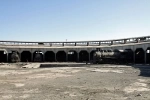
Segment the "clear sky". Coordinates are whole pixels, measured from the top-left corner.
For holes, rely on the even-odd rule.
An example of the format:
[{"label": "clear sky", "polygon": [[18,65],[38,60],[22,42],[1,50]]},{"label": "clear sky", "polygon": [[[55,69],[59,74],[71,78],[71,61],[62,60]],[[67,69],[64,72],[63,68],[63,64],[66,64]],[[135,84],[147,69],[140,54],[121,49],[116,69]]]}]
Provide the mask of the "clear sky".
[{"label": "clear sky", "polygon": [[89,40],[101,40],[114,39],[132,37],[145,36],[150,35],[150,0],[0,0],[0,40],[4,40],[35,41],[66,41],[66,38],[68,41]]}]

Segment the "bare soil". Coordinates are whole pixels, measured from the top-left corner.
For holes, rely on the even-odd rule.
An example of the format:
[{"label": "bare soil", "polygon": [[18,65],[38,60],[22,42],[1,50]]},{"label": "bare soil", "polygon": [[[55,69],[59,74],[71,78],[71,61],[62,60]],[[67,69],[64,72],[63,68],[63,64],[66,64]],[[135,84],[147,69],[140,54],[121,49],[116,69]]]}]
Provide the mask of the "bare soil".
[{"label": "bare soil", "polygon": [[1,64],[0,67],[0,100],[150,100],[150,71],[149,66],[136,66],[114,65],[78,65],[74,64],[73,66],[63,66],[59,67],[59,65],[54,67],[50,66],[51,67],[39,68],[22,68],[23,64]]}]

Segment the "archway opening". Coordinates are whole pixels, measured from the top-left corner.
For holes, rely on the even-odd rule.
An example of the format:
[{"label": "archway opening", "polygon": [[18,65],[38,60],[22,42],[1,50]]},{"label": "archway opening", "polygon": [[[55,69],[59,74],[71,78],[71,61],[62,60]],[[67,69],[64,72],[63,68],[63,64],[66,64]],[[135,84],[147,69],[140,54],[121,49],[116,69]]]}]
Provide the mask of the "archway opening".
[{"label": "archway opening", "polygon": [[89,61],[89,53],[85,50],[83,50],[79,52],[79,60],[80,62]]},{"label": "archway opening", "polygon": [[150,64],[150,47],[148,47],[146,51],[146,63],[149,64]]},{"label": "archway opening", "polygon": [[120,49],[114,49],[113,52],[119,52]]},{"label": "archway opening", "polygon": [[73,50],[70,50],[68,53],[68,61],[71,62],[77,62],[78,60],[77,56],[77,52]]},{"label": "archway opening", "polygon": [[126,57],[126,59],[127,63],[132,64],[130,63],[134,63],[134,53],[132,49],[124,49],[127,50]]},{"label": "archway opening", "polygon": [[138,64],[143,64],[144,62],[145,55],[144,54],[144,50],[141,48],[137,48],[135,51],[135,63]]},{"label": "archway opening", "polygon": [[33,54],[33,61],[36,62],[42,62],[44,60],[43,57],[43,52],[41,51],[35,51]]},{"label": "archway opening", "polygon": [[20,61],[20,59],[19,52],[14,50],[13,50],[9,53],[8,54],[8,62],[16,62]]},{"label": "archway opening", "polygon": [[56,58],[58,62],[65,62],[66,60],[66,55],[65,51],[58,51],[56,54]]},{"label": "archway opening", "polygon": [[32,61],[31,58],[31,52],[29,51],[23,51],[21,54],[21,62],[31,62]]},{"label": "archway opening", "polygon": [[0,62],[7,62],[7,55],[6,51],[0,51]]},{"label": "archway opening", "polygon": [[48,62],[54,62],[55,60],[55,53],[52,51],[47,51],[45,54],[45,61]]},{"label": "archway opening", "polygon": [[90,53],[90,60],[93,60],[93,55],[96,51],[97,50],[92,50]]}]

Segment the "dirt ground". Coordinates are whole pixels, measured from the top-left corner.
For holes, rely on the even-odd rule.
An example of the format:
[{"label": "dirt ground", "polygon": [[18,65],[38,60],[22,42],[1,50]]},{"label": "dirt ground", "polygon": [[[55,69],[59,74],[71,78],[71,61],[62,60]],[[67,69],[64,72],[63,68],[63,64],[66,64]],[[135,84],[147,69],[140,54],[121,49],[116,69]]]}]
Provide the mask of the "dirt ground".
[{"label": "dirt ground", "polygon": [[16,64],[1,64],[0,67],[0,100],[150,100],[150,66],[144,66],[140,65],[136,66],[114,65],[76,65],[76,64],[68,66],[57,65],[57,67],[53,65],[47,65],[46,67],[38,68],[20,68],[24,65]]}]

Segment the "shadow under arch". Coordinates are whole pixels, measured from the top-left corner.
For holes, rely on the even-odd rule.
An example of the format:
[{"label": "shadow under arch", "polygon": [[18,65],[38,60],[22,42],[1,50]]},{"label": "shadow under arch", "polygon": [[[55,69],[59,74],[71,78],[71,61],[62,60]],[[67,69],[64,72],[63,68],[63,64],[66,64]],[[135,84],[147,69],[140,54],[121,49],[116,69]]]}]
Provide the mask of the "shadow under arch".
[{"label": "shadow under arch", "polygon": [[133,64],[134,62],[134,51],[131,49],[124,49],[128,51],[127,52],[126,55],[127,53],[126,58],[128,59],[126,59],[128,64]]},{"label": "shadow under arch", "polygon": [[11,64],[12,60],[13,59],[11,59],[14,52],[16,52],[18,55],[18,59],[20,59],[20,55],[19,57],[20,53],[16,50],[11,50],[10,54],[9,52],[8,55],[8,62],[10,62]]},{"label": "shadow under arch", "polygon": [[7,62],[8,56],[7,57],[8,53],[6,50],[0,49],[0,62],[5,62],[3,63]]},{"label": "shadow under arch", "polygon": [[55,53],[52,51],[46,51],[45,54],[45,61],[48,62],[54,62],[55,60]]},{"label": "shadow under arch", "polygon": [[90,60],[93,60],[93,54],[98,50],[92,50],[90,53]]},{"label": "shadow under arch", "polygon": [[78,55],[76,51],[74,50],[70,50],[67,55],[68,57],[68,62],[77,62],[78,60],[78,56],[77,58]]},{"label": "shadow under arch", "polygon": [[80,62],[89,61],[89,55],[88,51],[84,50],[81,50],[79,53],[79,60]]},{"label": "shadow under arch", "polygon": [[146,51],[146,64],[150,64],[150,47],[148,47]]},{"label": "shadow under arch", "polygon": [[56,60],[59,62],[65,62],[66,60],[66,52],[62,50],[63,51],[58,51],[56,54]]},{"label": "shadow under arch", "polygon": [[32,55],[30,51],[23,51],[21,54],[21,62],[31,62],[32,61],[31,58]]},{"label": "shadow under arch", "polygon": [[145,53],[143,49],[141,48],[137,48],[135,51],[135,63],[138,64],[144,64],[145,60],[144,62],[145,56],[145,54],[143,53]]},{"label": "shadow under arch", "polygon": [[38,50],[34,52],[33,55],[33,62],[42,62],[44,60],[43,57],[43,52],[39,50],[38,52]]}]

